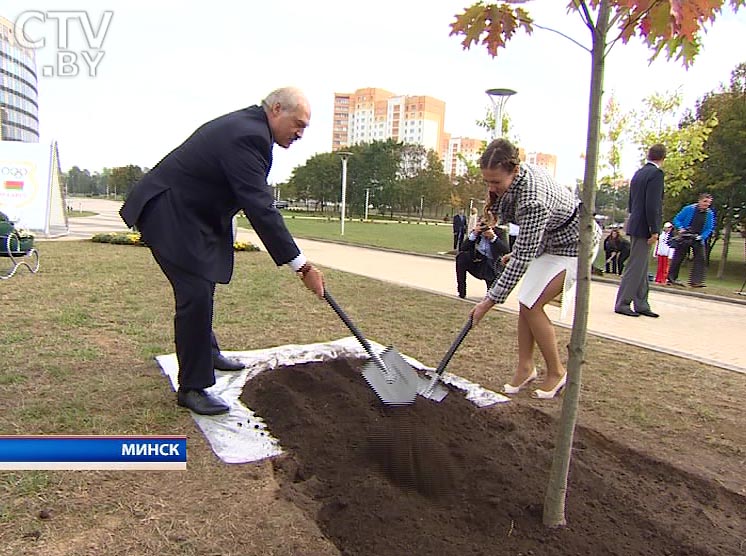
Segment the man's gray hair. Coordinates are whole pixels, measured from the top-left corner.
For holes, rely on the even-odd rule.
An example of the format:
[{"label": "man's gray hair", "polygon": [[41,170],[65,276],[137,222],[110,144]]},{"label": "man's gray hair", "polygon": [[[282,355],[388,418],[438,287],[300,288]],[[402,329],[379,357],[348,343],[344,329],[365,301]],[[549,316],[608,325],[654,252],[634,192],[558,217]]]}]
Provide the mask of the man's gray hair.
[{"label": "man's gray hair", "polygon": [[305,95],[300,89],[293,87],[284,87],[273,91],[261,102],[265,110],[270,110],[274,105],[279,103],[283,111],[287,111],[294,112],[298,109],[300,105],[307,105],[307,101]]}]

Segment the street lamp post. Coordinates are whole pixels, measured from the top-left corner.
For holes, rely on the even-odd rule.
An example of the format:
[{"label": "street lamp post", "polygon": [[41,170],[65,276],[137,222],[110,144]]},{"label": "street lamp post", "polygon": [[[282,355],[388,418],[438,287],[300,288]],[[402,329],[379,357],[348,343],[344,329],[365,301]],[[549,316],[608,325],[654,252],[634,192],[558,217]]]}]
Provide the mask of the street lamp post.
[{"label": "street lamp post", "polygon": [[342,158],[342,174],[341,197],[341,209],[340,213],[341,229],[341,235],[344,235],[345,216],[346,206],[346,197],[347,175],[347,163],[348,159],[353,153],[346,151],[338,151],[337,154]]},{"label": "street lamp post", "polygon": [[503,88],[494,88],[485,90],[493,106],[493,114],[495,121],[495,126],[493,130],[491,139],[494,140],[503,135],[502,131],[503,113],[505,105],[510,97],[511,96],[516,94],[515,90]]}]

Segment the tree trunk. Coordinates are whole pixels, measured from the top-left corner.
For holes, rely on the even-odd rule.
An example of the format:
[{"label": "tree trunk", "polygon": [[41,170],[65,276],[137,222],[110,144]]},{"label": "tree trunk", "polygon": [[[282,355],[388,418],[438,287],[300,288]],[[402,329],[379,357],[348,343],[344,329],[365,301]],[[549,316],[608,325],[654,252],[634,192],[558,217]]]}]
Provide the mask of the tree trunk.
[{"label": "tree trunk", "polygon": [[568,375],[550,475],[544,502],[543,523],[549,527],[560,527],[566,525],[565,504],[569,467],[581,385],[581,372],[585,349],[590,291],[592,242],[595,224],[593,220],[601,118],[606,41],[610,15],[609,0],[601,0],[596,24],[593,34],[592,61],[586,155],[580,228],[580,239],[577,274],[577,289],[574,320],[568,349],[569,357],[567,369]]},{"label": "tree trunk", "polygon": [[[728,256],[730,239],[732,228],[732,220],[729,214],[725,214],[725,219],[726,218],[723,230],[723,239],[722,237],[723,244],[720,262],[718,267],[717,278],[719,279],[723,279],[725,271]],[[729,208],[728,213],[731,212]]]}]

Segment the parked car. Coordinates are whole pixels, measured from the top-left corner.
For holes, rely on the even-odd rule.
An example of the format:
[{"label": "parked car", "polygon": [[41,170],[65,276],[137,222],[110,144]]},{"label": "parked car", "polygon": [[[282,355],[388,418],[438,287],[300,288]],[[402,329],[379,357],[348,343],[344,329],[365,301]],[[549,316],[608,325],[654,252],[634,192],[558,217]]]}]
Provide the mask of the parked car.
[{"label": "parked car", "polygon": [[287,201],[279,200],[274,200],[273,205],[278,209],[286,209],[289,207],[289,203]]}]

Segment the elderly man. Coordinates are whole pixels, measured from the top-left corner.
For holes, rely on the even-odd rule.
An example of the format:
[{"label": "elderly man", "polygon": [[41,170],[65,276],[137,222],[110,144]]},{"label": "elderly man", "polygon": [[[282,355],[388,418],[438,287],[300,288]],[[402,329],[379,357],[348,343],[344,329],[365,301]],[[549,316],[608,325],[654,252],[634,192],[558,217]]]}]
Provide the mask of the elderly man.
[{"label": "elderly man", "polygon": [[243,210],[275,263],[291,266],[309,290],[322,298],[324,290],[322,274],[306,260],[288,231],[281,215],[273,205],[273,194],[266,181],[271,167],[273,143],[285,148],[301,138],[310,121],[310,106],[304,94],[296,88],[281,88],[270,93],[262,103],[227,114],[202,125],[183,143],[170,153],[136,184],[120,212],[127,225],[138,228],[158,264],[171,284],[175,298],[175,344],[179,366],[177,403],[199,414],[213,415],[227,412],[229,408],[223,401],[204,390],[215,383],[214,369],[239,370],[243,365],[222,356],[212,328],[215,283],[229,283],[234,265],[232,219],[239,210]]}]

